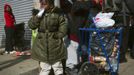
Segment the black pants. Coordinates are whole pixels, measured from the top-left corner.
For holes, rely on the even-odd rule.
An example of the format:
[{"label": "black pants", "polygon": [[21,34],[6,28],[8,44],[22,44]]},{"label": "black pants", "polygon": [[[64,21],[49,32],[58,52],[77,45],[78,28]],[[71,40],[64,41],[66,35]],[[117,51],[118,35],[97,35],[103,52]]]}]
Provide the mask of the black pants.
[{"label": "black pants", "polygon": [[130,49],[130,53],[132,56],[133,58],[134,56],[134,34],[133,36],[134,31],[134,27],[130,27],[129,30],[129,41],[128,45]]},{"label": "black pants", "polygon": [[126,22],[127,20],[126,26],[124,23],[123,16],[119,16],[118,13],[114,13],[117,15],[114,17],[116,23],[118,24],[122,24],[124,27],[123,26],[122,38],[120,52],[120,59],[123,60],[125,59],[125,56],[128,49],[128,45],[129,33],[129,24],[130,18],[128,17],[126,17]]},{"label": "black pants", "polygon": [[14,41],[14,32],[15,30],[11,28],[5,27],[6,40],[5,47],[5,51],[13,51]]},{"label": "black pants", "polygon": [[125,27],[127,28],[124,27],[123,29],[123,33],[121,46],[120,53],[120,58],[123,59],[125,58],[125,55],[128,48],[128,40],[129,32],[129,28]]}]

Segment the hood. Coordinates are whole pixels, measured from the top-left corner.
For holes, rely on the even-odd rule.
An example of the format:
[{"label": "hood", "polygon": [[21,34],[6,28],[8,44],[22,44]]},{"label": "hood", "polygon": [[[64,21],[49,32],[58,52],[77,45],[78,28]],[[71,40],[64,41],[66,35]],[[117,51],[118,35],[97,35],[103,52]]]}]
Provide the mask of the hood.
[{"label": "hood", "polygon": [[11,8],[11,12],[12,10],[12,9],[10,5],[9,4],[5,4],[4,7],[4,12],[7,12],[6,8],[9,7]]},{"label": "hood", "polygon": [[51,10],[51,12],[56,13],[63,13],[63,10],[61,8],[55,7]]}]

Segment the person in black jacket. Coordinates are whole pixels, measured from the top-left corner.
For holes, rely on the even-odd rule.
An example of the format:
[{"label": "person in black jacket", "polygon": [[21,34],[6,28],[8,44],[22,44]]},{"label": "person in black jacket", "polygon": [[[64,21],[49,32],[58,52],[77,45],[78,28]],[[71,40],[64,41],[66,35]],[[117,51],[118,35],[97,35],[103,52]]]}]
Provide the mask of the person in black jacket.
[{"label": "person in black jacket", "polygon": [[133,60],[134,58],[134,34],[133,36],[134,30],[134,17],[131,17],[130,25],[129,32],[129,41],[128,45],[130,49],[130,56]]}]

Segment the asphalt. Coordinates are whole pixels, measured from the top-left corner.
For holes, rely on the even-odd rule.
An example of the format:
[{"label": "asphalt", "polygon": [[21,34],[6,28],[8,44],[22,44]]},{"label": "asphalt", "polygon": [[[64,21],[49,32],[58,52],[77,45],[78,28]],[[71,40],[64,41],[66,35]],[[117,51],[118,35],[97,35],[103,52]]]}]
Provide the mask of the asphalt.
[{"label": "asphalt", "polygon": [[127,61],[128,62],[122,63],[120,64],[119,69],[119,75],[134,75],[134,59],[131,59],[130,55],[129,57],[129,54],[126,55]]},{"label": "asphalt", "polygon": [[37,74],[35,74],[36,72],[37,73],[38,69],[37,71],[38,66],[38,62],[30,58],[32,57],[28,56],[22,56],[8,55],[0,55],[0,75],[34,75],[29,73],[31,73],[35,72],[34,74],[37,75]]},{"label": "asphalt", "polygon": [[38,75],[38,70],[39,72],[38,68],[39,66],[38,62],[30,58],[32,57],[28,56],[17,56],[14,54],[3,54],[2,56],[2,53],[3,49],[0,49],[0,55],[1,53],[0,58],[0,75]]},{"label": "asphalt", "polygon": [[[39,71],[39,67],[38,69],[39,65],[38,62],[30,58],[32,57],[28,56],[17,56],[14,54],[11,55],[7,54],[3,54],[5,55],[0,55],[0,75],[38,75]],[[119,71],[119,75],[134,75],[134,59],[131,59],[129,56],[129,54],[127,54],[127,62],[123,63],[120,64]],[[73,75],[77,75],[77,74],[72,72],[71,74]]]}]

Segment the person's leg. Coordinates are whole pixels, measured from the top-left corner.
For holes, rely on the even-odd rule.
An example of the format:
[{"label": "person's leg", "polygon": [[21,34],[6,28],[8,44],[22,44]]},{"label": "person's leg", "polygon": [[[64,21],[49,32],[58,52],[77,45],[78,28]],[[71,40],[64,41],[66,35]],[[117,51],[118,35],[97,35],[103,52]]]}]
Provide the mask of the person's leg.
[{"label": "person's leg", "polygon": [[41,71],[40,71],[39,75],[49,75],[51,69],[51,65],[47,63],[44,62],[40,62]]},{"label": "person's leg", "polygon": [[9,51],[7,52],[13,51],[13,38],[14,34],[13,36],[14,30],[10,28],[5,28],[6,38],[6,44],[5,51]]},{"label": "person's leg", "polygon": [[55,75],[63,75],[63,70],[62,61],[61,61],[54,63],[52,66],[52,67],[54,71]]},{"label": "person's leg", "polygon": [[133,60],[134,58],[134,40],[133,42],[132,46],[133,45],[131,50],[130,48],[130,56]]},{"label": "person's leg", "polygon": [[125,57],[128,47],[128,36],[129,32],[127,27],[123,29],[123,34],[121,46],[120,51],[120,62],[126,62],[127,60],[126,59],[126,55]]},{"label": "person's leg", "polygon": [[[126,18],[127,19],[121,18],[123,19],[119,18],[121,20],[122,20],[123,25],[124,25],[123,30],[122,34],[123,32],[121,45],[120,52],[120,63],[125,62],[127,61],[126,56],[125,58],[126,53],[128,50],[129,37],[130,33],[129,32],[130,18],[129,16],[126,16]],[[126,20],[126,24],[125,21],[125,19]]]},{"label": "person's leg", "polygon": [[14,29],[10,29],[10,42],[11,42],[9,47],[11,52],[12,51],[14,50],[13,46],[14,48]]},{"label": "person's leg", "polygon": [[63,71],[63,75],[66,75],[66,59],[63,59],[62,61]]},{"label": "person's leg", "polygon": [[134,31],[134,27],[132,27],[130,33],[130,38],[131,36],[130,40],[131,44],[130,45],[130,54],[131,58],[133,58],[134,60],[134,36],[133,35]]}]

